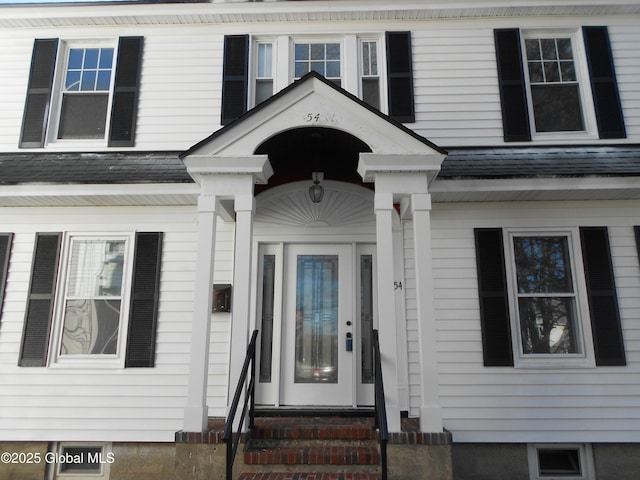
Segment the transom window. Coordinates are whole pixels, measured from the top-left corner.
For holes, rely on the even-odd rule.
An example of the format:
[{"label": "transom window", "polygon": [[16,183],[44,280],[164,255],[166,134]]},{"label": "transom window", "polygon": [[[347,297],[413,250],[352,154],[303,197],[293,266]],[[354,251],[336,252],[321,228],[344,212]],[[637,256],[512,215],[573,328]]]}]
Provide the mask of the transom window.
[{"label": "transom window", "polygon": [[296,79],[300,78],[311,71],[315,71],[321,75],[339,85],[341,84],[341,48],[340,43],[296,43],[294,47],[294,75]]},{"label": "transom window", "polygon": [[111,239],[93,239],[71,238],[70,247],[67,262],[67,278],[64,296],[64,308],[59,356],[95,355],[110,355],[114,356],[118,353],[121,324],[122,303],[125,272],[125,260],[128,242],[125,238]]},{"label": "transom window", "polygon": [[573,37],[569,36],[525,38],[524,44],[532,112],[535,131],[539,133],[556,132],[580,132],[586,130],[584,116],[583,100],[579,78]]},{"label": "transom window", "polygon": [[70,48],[68,52],[62,99],[60,121],[58,132],[58,139],[97,139],[105,137],[106,127],[106,122],[113,71],[114,48]]}]

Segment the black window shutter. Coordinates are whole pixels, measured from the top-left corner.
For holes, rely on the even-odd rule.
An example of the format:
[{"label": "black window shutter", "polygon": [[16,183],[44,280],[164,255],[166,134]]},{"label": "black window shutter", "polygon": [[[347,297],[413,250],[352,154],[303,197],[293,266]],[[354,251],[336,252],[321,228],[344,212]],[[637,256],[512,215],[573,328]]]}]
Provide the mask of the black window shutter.
[{"label": "black window shutter", "polygon": [[249,35],[228,35],[224,37],[224,51],[222,89],[221,125],[225,125],[236,119],[246,112],[247,108],[249,40]]},{"label": "black window shutter", "polygon": [[484,366],[514,366],[513,359],[511,328],[510,322],[502,229],[498,228],[475,229],[476,257],[478,276]]},{"label": "black window shutter", "polygon": [[531,133],[522,55],[519,29],[495,29],[494,34],[497,64],[498,82],[501,102],[504,142],[531,141]]},{"label": "black window shutter", "polygon": [[10,253],[12,245],[13,235],[12,233],[0,233],[0,319],[1,321],[5,289],[7,279]]},{"label": "black window shutter", "polygon": [[607,227],[582,227],[580,231],[588,297],[596,361],[597,366],[619,366],[626,365],[623,337],[616,292],[613,268],[610,251],[608,232]]},{"label": "black window shutter", "polygon": [[46,366],[57,278],[62,233],[38,233],[36,237],[28,295],[22,341],[19,359],[19,366],[28,367],[35,367]]},{"label": "black window shutter", "polygon": [[55,67],[58,43],[58,39],[36,39],[34,44],[24,112],[19,148],[36,148],[44,146],[45,138]]},{"label": "black window shutter", "polygon": [[626,138],[626,134],[622,109],[619,94],[610,42],[607,27],[589,26],[583,28],[583,33],[595,110],[599,136],[602,139]]},{"label": "black window shutter", "polygon": [[389,113],[390,117],[400,122],[408,123],[415,122],[414,96],[412,62],[411,37],[411,32],[386,32],[387,68],[388,99]]},{"label": "black window shutter", "polygon": [[138,232],[136,237],[129,321],[125,367],[153,367],[155,359],[155,347],[157,314],[159,295],[159,284],[163,234],[159,232]]},{"label": "black window shutter", "polygon": [[110,125],[108,146],[133,146],[135,141],[135,133],[140,75],[142,59],[142,53],[143,37],[121,37],[119,40]]},{"label": "black window shutter", "polygon": [[640,226],[636,226],[634,227],[636,242],[636,244],[638,252],[638,257],[640,261]]}]

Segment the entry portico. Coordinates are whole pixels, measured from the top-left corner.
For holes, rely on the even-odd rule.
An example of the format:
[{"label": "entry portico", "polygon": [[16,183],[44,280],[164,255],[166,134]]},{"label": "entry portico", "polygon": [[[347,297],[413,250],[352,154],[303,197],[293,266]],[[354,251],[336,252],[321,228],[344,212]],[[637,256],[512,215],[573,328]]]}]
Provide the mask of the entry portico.
[{"label": "entry portico", "polygon": [[[400,380],[408,368],[400,352],[406,351],[401,301],[404,294],[401,283],[390,274],[403,267],[398,256],[398,239],[393,226],[399,220],[410,220],[415,246],[414,264],[409,267],[416,275],[408,280],[415,292],[416,313],[419,335],[419,376],[413,380],[410,388],[419,389],[421,429],[426,432],[442,432],[442,419],[439,404],[431,266],[430,195],[428,186],[439,170],[445,154],[441,149],[314,73],[310,73],[184,153],[182,157],[189,172],[200,185],[196,284],[188,394],[184,418],[184,432],[198,432],[206,430],[208,414],[206,401],[216,224],[216,216],[235,222],[232,312],[228,388],[232,392],[239,376],[251,329],[260,326],[256,317],[255,292],[258,283],[252,272],[252,258],[256,255],[253,231],[256,184],[263,191],[279,184],[305,179],[311,184],[311,171],[322,171],[337,189],[346,182],[357,183],[344,172],[344,161],[339,168],[327,167],[314,151],[320,148],[315,143],[283,145],[292,134],[303,138],[313,132],[324,134],[323,141],[342,145],[336,139],[345,137],[357,158],[354,165],[346,169],[356,170],[362,180],[360,188],[373,184],[374,192],[371,207],[375,215],[375,249],[377,273],[373,298],[377,305],[379,334],[390,431],[400,431],[400,412],[406,401]],[[295,148],[301,167],[292,172],[271,147],[280,141],[279,149]],[[275,362],[276,367],[287,362]]]}]

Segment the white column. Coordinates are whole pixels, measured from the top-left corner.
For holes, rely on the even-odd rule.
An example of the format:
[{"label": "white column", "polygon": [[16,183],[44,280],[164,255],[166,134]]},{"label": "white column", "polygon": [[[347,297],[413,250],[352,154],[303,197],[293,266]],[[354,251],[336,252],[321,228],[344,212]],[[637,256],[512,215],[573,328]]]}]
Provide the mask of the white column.
[{"label": "white column", "polygon": [[378,289],[377,294],[381,359],[387,409],[389,432],[401,432],[397,374],[397,360],[395,355],[397,346],[395,294],[394,279],[390,272],[394,272],[393,225],[393,196],[389,193],[381,193],[375,192],[374,205],[376,219],[377,279]]},{"label": "white column", "polygon": [[[236,214],[232,303],[231,348],[229,385],[228,407],[230,407],[241,372],[250,336],[251,261],[252,253],[252,223],[255,206],[255,201],[253,195],[236,195],[234,207]],[[242,405],[240,405],[234,426],[235,431],[238,426]]]},{"label": "white column", "polygon": [[198,230],[197,261],[195,279],[193,320],[192,324],[191,353],[188,382],[187,403],[184,414],[184,425],[183,430],[187,432],[201,432],[206,430],[208,419],[207,391],[211,313],[212,306],[213,270],[215,251],[217,197],[213,195],[201,195],[198,200]]},{"label": "white column", "polygon": [[430,213],[431,209],[431,199],[429,194],[425,193],[411,194],[411,205],[413,220],[415,271],[416,277],[416,295],[420,351],[422,374],[422,389],[420,413],[420,423],[422,432],[439,432],[443,431],[443,425],[439,394],[436,347],[436,323],[435,318],[431,231]]}]

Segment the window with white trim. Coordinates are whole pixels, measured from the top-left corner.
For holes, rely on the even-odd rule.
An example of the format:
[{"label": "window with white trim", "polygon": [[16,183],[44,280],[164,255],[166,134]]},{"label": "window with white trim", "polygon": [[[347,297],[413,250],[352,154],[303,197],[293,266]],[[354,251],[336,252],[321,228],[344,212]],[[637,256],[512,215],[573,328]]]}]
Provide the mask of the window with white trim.
[{"label": "window with white trim", "polygon": [[533,135],[543,138],[558,134],[566,135],[568,131],[585,135],[595,135],[595,122],[587,71],[580,34],[576,32],[564,32],[546,31],[528,32],[524,31],[523,36],[523,53],[525,76],[528,88],[527,93],[529,99],[530,121]]},{"label": "window with white trim", "polygon": [[274,92],[274,78],[273,53],[274,45],[270,42],[258,42],[256,45],[256,66],[255,103],[256,105],[271,97]]},{"label": "window with white trim", "polygon": [[531,480],[593,480],[595,476],[592,448],[590,444],[528,444],[528,461]]},{"label": "window with white trim", "polygon": [[113,83],[114,47],[69,47],[66,52],[63,84],[61,89],[60,116],[57,134],[57,139],[104,139],[106,130],[108,107],[110,99],[111,87]]},{"label": "window with white trim", "polygon": [[588,310],[579,292],[585,289],[577,280],[584,277],[581,263],[574,253],[580,246],[574,244],[578,237],[570,232],[510,232],[508,236],[508,250],[507,254],[511,294],[514,343],[516,355],[522,365],[531,364],[538,365],[542,362],[558,358],[583,363],[591,356],[584,340],[585,331],[589,330],[588,323]]},{"label": "window with white trim", "polygon": [[134,146],[143,39],[139,37],[121,37],[110,39],[35,39],[19,146],[23,148],[40,148],[52,145]]},{"label": "window with white trim", "polygon": [[57,327],[56,357],[59,362],[92,359],[119,359],[122,355],[126,326],[127,303],[123,300],[130,282],[129,253],[131,241],[130,236],[96,237],[77,235],[71,235],[66,237],[63,261],[64,288],[59,292],[59,311]]},{"label": "window with white trim", "polygon": [[379,36],[360,37],[355,35],[342,35],[328,38],[304,37],[254,38],[252,45],[252,84],[249,89],[249,108],[259,104],[292,82],[312,71],[316,72],[335,84],[345,89],[372,106],[379,109],[384,105],[383,92],[383,81],[384,69],[381,59],[383,53]]}]

